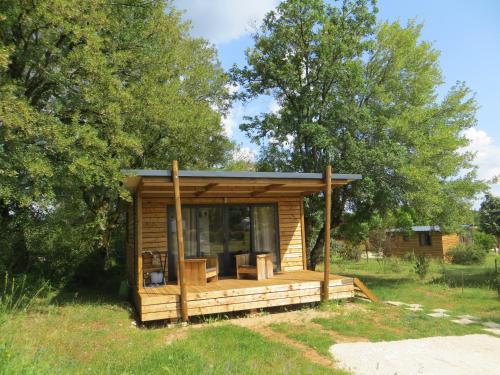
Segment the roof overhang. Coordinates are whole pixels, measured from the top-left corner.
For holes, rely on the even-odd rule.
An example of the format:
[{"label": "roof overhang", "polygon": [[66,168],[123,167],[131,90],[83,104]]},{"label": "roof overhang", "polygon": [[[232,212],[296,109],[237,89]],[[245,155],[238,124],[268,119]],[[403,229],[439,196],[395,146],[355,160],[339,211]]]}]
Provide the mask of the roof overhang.
[{"label": "roof overhang", "polygon": [[[259,172],[202,171],[196,171],[180,170],[179,177],[181,196],[186,197],[272,197],[306,195],[317,193],[325,189],[324,175],[320,173]],[[124,186],[133,193],[140,189],[143,196],[148,197],[169,197],[174,195],[171,171],[167,170],[124,170]],[[362,179],[360,174],[332,174],[331,187],[345,185],[352,181]]]}]

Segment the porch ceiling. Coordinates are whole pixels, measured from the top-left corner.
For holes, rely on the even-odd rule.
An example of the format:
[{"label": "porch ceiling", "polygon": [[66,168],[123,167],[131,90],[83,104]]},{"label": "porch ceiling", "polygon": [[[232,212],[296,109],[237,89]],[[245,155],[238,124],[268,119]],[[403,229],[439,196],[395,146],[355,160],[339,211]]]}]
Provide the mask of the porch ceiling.
[{"label": "porch ceiling", "polygon": [[[208,171],[179,171],[180,192],[182,197],[273,197],[307,195],[317,193],[325,189],[325,184],[323,174],[315,173],[280,173],[258,172],[230,172]],[[124,186],[134,193],[139,187],[144,197],[173,197],[174,193],[170,171],[132,170],[124,171]],[[361,175],[349,174],[332,174],[332,186],[340,186],[361,178]]]}]

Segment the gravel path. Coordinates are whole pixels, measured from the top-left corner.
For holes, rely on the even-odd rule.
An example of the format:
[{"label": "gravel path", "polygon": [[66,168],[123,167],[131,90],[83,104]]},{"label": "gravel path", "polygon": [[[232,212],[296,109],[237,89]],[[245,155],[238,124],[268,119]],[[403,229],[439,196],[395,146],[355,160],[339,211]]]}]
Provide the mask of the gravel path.
[{"label": "gravel path", "polygon": [[333,345],[330,350],[339,366],[358,375],[386,374],[391,375],[418,375],[436,374],[443,375],[500,374],[500,339],[488,335],[474,334],[475,335],[438,337],[374,343],[346,343]]}]

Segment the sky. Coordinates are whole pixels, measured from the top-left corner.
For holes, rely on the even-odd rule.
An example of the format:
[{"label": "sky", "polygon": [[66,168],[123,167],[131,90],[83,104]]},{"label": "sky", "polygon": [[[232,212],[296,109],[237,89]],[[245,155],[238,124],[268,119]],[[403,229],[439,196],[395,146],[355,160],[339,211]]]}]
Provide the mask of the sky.
[{"label": "sky", "polygon": [[[432,42],[434,47],[441,52],[440,65],[446,82],[440,89],[440,94],[445,94],[449,88],[458,81],[464,81],[474,93],[480,108],[477,114],[477,126],[467,131],[466,135],[470,140],[469,150],[476,152],[475,164],[479,167],[478,174],[481,179],[490,179],[500,174],[500,23],[497,18],[500,14],[500,0],[478,0],[474,1],[452,0],[378,0],[378,20],[400,21],[405,24],[408,19],[414,19],[423,24],[422,39]],[[245,50],[253,46],[252,32],[260,23],[265,14],[271,10],[278,4],[280,0],[174,0],[175,6],[184,12],[184,19],[191,21],[191,35],[205,38],[215,45],[223,67],[228,70],[235,64],[241,66],[245,64]],[[275,109],[276,105],[271,98],[261,97],[245,105],[236,103],[223,123],[228,136],[240,145],[242,156],[255,157],[258,148],[238,129],[244,115],[253,115]],[[500,183],[491,186],[494,195],[500,195]]]}]

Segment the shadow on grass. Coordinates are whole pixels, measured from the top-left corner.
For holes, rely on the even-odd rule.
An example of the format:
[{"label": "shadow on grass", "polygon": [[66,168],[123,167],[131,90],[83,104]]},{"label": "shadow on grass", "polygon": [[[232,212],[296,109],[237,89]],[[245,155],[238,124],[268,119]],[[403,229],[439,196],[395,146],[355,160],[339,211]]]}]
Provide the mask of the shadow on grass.
[{"label": "shadow on grass", "polygon": [[119,290],[121,281],[125,279],[125,273],[123,267],[119,266],[112,267],[105,271],[97,272],[95,268],[90,270],[89,264],[83,263],[73,278],[67,281],[64,286],[60,288],[51,300],[51,304],[62,306],[70,304],[95,305],[100,305],[104,304],[113,305],[128,311],[131,318],[135,318],[135,313],[130,302],[132,299],[119,296]]},{"label": "shadow on grass", "polygon": [[355,273],[342,273],[343,276],[352,277],[358,277],[368,288],[372,288],[376,289],[381,288],[393,288],[397,289],[401,284],[410,283],[414,283],[415,281],[412,277],[408,276],[394,277],[389,277],[381,275],[366,275],[360,276]]},{"label": "shadow on grass", "polygon": [[462,287],[487,288],[496,289],[498,281],[494,269],[481,268],[477,268],[470,268],[461,270],[459,269],[446,269],[442,271],[440,276],[433,279],[430,283],[441,284],[445,284],[451,287]]},{"label": "shadow on grass", "polygon": [[[469,265],[467,268],[459,269],[443,268],[438,274],[425,283],[428,284],[445,285],[452,288],[466,287],[473,288],[484,288],[496,290],[500,281],[497,276],[494,269],[481,266],[474,267]],[[354,272],[350,273],[342,273],[342,275],[350,277],[359,277],[365,284],[369,288],[386,290],[399,288],[403,284],[413,284],[417,282],[415,278],[408,276],[395,277],[394,275],[389,276],[383,275],[364,275],[360,276]]]}]

